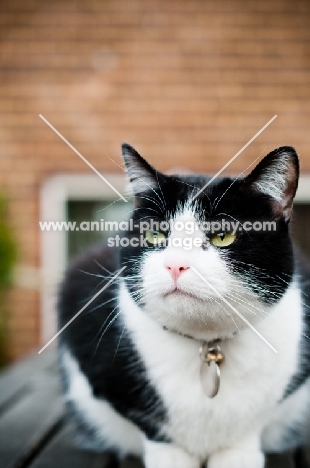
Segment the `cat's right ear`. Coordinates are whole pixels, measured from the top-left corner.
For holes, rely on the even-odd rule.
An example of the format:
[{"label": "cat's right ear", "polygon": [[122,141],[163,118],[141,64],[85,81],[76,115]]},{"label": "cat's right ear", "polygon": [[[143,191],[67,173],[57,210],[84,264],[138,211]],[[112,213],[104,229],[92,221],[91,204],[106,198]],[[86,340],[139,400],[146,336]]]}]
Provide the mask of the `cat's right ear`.
[{"label": "cat's right ear", "polygon": [[245,179],[245,183],[253,190],[258,193],[268,196],[270,199],[274,214],[277,218],[282,217],[288,222],[291,215],[293,204],[293,200],[297,190],[299,174],[299,162],[297,154],[293,147],[285,146],[273,151],[266,156]]},{"label": "cat's right ear", "polygon": [[130,185],[131,191],[136,195],[158,188],[158,172],[136,151],[133,147],[126,143],[122,144],[122,153],[125,163],[127,171],[130,181]]}]

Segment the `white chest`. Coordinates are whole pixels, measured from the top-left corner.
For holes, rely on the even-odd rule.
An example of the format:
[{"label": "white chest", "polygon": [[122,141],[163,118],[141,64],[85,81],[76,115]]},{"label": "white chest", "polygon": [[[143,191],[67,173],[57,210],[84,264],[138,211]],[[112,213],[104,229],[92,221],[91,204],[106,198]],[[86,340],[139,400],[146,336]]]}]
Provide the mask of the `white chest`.
[{"label": "white chest", "polygon": [[139,353],[145,364],[149,378],[163,401],[168,413],[168,421],[163,429],[164,433],[172,438],[175,442],[188,448],[189,451],[203,458],[222,445],[232,443],[246,433],[252,430],[259,431],[267,422],[273,408],[281,398],[283,391],[296,367],[298,344],[301,326],[300,299],[298,291],[292,288],[268,317],[257,328],[278,350],[277,355],[249,329],[221,345],[225,355],[225,360],[221,367],[221,384],[219,394],[211,400],[203,392],[200,379],[200,370],[199,343],[164,330],[154,321],[146,316],[141,309],[137,307],[123,287],[120,297],[120,304],[123,311],[124,319]]}]

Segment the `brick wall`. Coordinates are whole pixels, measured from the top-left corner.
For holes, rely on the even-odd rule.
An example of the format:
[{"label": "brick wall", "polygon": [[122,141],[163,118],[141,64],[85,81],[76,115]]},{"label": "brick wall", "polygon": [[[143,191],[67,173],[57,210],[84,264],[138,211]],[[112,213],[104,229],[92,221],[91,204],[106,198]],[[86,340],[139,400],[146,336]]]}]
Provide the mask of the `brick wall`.
[{"label": "brick wall", "polygon": [[[40,112],[103,173],[120,170],[109,157],[120,163],[119,148],[122,141],[130,142],[155,165],[162,170],[175,166],[188,166],[194,170],[215,172],[230,158],[276,113],[279,117],[229,168],[234,173],[242,171],[258,156],[284,144],[294,145],[300,153],[303,171],[310,172],[309,132],[310,124],[310,1],[268,0],[170,0],[64,0],[60,1],[32,0],[1,0],[0,5],[0,187],[8,195],[10,221],[19,245],[19,264],[39,268],[40,261],[38,221],[40,186],[48,177],[59,172],[87,172],[84,163],[37,117]],[[15,285],[9,294],[7,307],[10,311],[10,359],[17,358],[39,344],[40,335],[39,291]]]}]

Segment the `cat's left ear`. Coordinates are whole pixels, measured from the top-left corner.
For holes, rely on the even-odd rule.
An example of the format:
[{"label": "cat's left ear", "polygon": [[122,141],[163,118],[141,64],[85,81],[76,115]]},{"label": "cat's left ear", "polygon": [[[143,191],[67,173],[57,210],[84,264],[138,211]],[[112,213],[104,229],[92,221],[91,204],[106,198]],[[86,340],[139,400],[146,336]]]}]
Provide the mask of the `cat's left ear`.
[{"label": "cat's left ear", "polygon": [[245,183],[253,190],[261,193],[270,197],[274,213],[277,218],[283,217],[285,221],[289,221],[293,205],[293,200],[297,190],[299,174],[299,162],[297,154],[293,147],[285,146],[277,149],[268,154],[245,179]]},{"label": "cat's left ear", "polygon": [[162,175],[156,171],[133,147],[126,143],[122,144],[122,152],[124,159],[127,171],[134,194],[138,194],[142,193],[158,188],[158,177]]}]

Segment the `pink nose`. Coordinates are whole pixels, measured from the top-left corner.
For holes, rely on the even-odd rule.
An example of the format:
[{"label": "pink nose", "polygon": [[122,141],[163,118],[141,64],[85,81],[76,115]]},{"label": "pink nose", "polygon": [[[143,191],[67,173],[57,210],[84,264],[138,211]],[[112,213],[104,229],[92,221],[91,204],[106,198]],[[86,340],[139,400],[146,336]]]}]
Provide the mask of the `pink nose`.
[{"label": "pink nose", "polygon": [[189,269],[189,266],[183,265],[174,265],[170,264],[165,267],[169,270],[170,270],[171,275],[174,280],[177,280],[181,274],[183,272],[188,269]]}]

